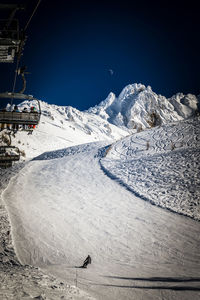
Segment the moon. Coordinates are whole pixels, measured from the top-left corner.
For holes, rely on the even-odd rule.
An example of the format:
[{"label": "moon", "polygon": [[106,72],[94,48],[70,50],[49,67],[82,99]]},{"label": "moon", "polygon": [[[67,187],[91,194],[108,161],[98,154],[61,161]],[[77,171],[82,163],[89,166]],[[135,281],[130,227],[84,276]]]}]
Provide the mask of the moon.
[{"label": "moon", "polygon": [[111,76],[115,73],[114,72],[112,69],[109,69],[109,72]]}]

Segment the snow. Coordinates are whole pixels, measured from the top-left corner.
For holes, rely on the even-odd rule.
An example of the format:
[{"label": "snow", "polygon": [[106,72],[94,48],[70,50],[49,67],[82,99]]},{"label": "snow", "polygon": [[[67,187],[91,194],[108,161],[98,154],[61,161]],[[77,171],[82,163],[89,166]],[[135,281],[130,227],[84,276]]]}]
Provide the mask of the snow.
[{"label": "snow", "polygon": [[[54,105],[50,105],[44,102],[41,102],[41,111],[42,109],[41,121],[36,131],[35,129],[32,135],[28,135],[27,132],[18,131],[12,139],[12,144],[20,148],[20,150],[26,154],[26,158],[30,159],[44,152],[63,148],[84,143],[105,140],[111,141],[116,140],[127,135],[129,131],[119,128],[98,116],[85,112],[81,112],[74,108],[68,106],[66,107],[62,107]],[[19,106],[22,110],[25,107],[32,106],[34,102],[24,102]]]},{"label": "snow", "polygon": [[[140,300],[169,299],[184,300],[200,298],[200,254],[199,249],[200,211],[199,140],[200,134],[199,117],[194,117],[197,113],[198,99],[193,95],[178,94],[169,99],[154,93],[151,88],[140,84],[126,86],[118,98],[112,93],[100,104],[83,113],[70,106],[62,107],[41,102],[42,111],[41,122],[32,135],[19,131],[12,138],[12,143],[27,154],[9,170],[1,170],[0,245],[0,298],[5,299],[110,299],[135,299]],[[150,129],[151,113],[159,114],[159,126]],[[86,269],[79,268],[88,254],[92,256],[92,264]],[[20,107],[31,106],[31,102],[23,102]],[[142,128],[147,130],[139,132]]]},{"label": "snow", "polygon": [[195,118],[185,121],[166,125],[161,127],[135,134],[121,140],[113,145],[110,149],[105,159],[101,161],[103,167],[106,173],[118,180],[126,187],[137,195],[144,199],[162,207],[170,209],[179,213],[184,214],[200,221],[200,124],[200,118]]},{"label": "snow", "polygon": [[[21,265],[16,255],[15,250],[13,247],[12,230],[10,226],[10,221],[1,198],[0,199],[0,299],[14,299],[12,300],[21,299],[25,300],[36,299],[44,300],[43,299],[55,300],[62,299],[83,299],[92,300],[93,298],[74,286],[71,286],[49,274],[46,273],[39,268],[28,265]],[[16,165],[12,168],[7,170],[0,170],[1,180],[0,192],[5,189],[9,181],[17,172],[25,166],[21,163]]]},{"label": "snow", "polygon": [[[184,120],[198,113],[199,101],[197,97],[190,94],[186,95],[179,93],[168,99],[153,92],[150,86],[146,87],[141,84],[130,84],[124,88],[118,98],[113,93],[109,93],[108,97],[98,105],[86,111],[82,112],[70,106],[64,106],[50,105],[44,101],[40,101],[42,114],[40,123],[33,135],[28,136],[26,132],[18,132],[12,140],[13,145],[20,147],[20,150],[26,154],[26,158],[31,158],[48,151],[64,148],[89,142],[104,141],[108,141],[112,142],[140,130],[152,127],[156,125],[164,125],[170,122]],[[31,105],[37,107],[36,101],[24,101],[19,107],[22,111],[24,107],[29,109]]]},{"label": "snow", "polygon": [[169,122],[182,120],[193,116],[198,110],[198,106],[199,100],[195,95],[178,93],[170,98],[168,100],[165,96],[158,95],[152,91],[151,87],[136,83],[127,85],[122,91],[118,98],[112,93],[109,94],[107,98],[98,105],[88,110],[90,112],[98,115],[119,127],[124,129],[127,128],[130,130],[143,128],[144,129],[150,127],[149,122],[152,113],[156,113],[159,117],[161,124],[165,124]]},{"label": "snow", "polygon": [[[199,248],[199,237],[200,223],[193,220],[164,210],[144,201],[126,189],[116,181],[105,175],[100,166],[100,160],[104,162],[109,158],[104,158],[108,149],[107,144],[97,143],[90,143],[44,154],[28,163],[12,181],[3,194],[10,215],[16,252],[21,263],[39,266],[58,277],[72,284],[77,279],[77,285],[99,299],[160,299],[164,297],[168,299],[188,299],[188,294],[195,299],[200,297],[199,276],[200,259]],[[92,258],[92,264],[87,270],[77,269],[89,253]],[[113,156],[110,150],[107,156]],[[175,289],[184,290],[177,293]]]}]

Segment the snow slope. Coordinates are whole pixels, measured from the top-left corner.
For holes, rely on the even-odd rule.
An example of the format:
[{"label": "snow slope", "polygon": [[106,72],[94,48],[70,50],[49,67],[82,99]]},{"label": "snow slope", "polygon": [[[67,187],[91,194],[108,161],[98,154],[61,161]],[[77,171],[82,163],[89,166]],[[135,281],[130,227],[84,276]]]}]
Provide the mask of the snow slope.
[{"label": "snow slope", "polygon": [[[42,111],[41,122],[32,135],[19,131],[12,138],[13,144],[18,146],[26,155],[25,167],[11,180],[9,176],[1,177],[1,184],[4,180],[9,187],[2,186],[4,202],[8,210],[12,227],[12,235],[7,235],[8,227],[4,209],[1,219],[4,232],[0,234],[0,257],[3,262],[0,272],[3,279],[0,286],[3,290],[2,297],[10,299],[31,299],[35,297],[57,299],[64,293],[66,299],[87,299],[91,297],[72,287],[60,286],[59,282],[28,266],[20,266],[18,259],[24,264],[33,264],[69,283],[87,291],[98,299],[171,299],[200,299],[200,273],[199,235],[200,223],[190,219],[152,205],[149,202],[189,216],[199,221],[199,118],[191,119],[198,111],[198,98],[193,95],[178,94],[169,99],[154,93],[151,89],[140,84],[126,86],[118,98],[112,93],[103,102],[85,112],[81,112],[71,107],[61,107],[41,102]],[[92,264],[86,271],[78,268],[89,253],[92,257]],[[153,127],[155,124],[161,126],[138,133],[141,129]],[[13,242],[18,260],[13,249],[8,247]],[[33,105],[29,102],[24,102],[21,107]],[[34,286],[39,288],[34,295]],[[57,293],[51,289],[59,289]]]},{"label": "snow slope", "polygon": [[[28,265],[21,265],[17,257],[13,245],[12,234],[12,229],[10,225],[9,218],[3,202],[2,203],[2,198],[0,195],[0,299],[5,300],[7,299],[12,300],[22,300],[38,299],[42,300],[46,299],[50,300],[69,299],[84,299],[90,300],[94,299],[76,287],[75,286],[71,286],[38,268]],[[9,181],[19,170],[23,168],[23,164],[17,164],[13,167],[6,170],[0,170],[0,176],[1,180],[0,189],[0,193],[5,189]]]},{"label": "snow slope", "polygon": [[[153,127],[153,126],[166,124],[173,121],[179,121],[190,117],[198,113],[198,109],[199,101],[197,97],[191,94],[185,95],[179,93],[168,99],[163,96],[155,94],[150,87],[146,87],[141,84],[130,84],[124,88],[118,98],[112,93],[102,102],[94,107],[82,112],[70,106],[63,106],[51,105],[45,102],[41,101],[41,110],[42,112],[41,121],[38,127],[30,137],[26,132],[18,132],[13,140],[13,144],[19,147],[22,152],[25,152],[27,158],[34,157],[44,152],[89,142],[102,141],[106,140],[109,141],[117,140],[142,129]],[[37,106],[34,101],[29,102],[25,101],[19,106],[22,110],[24,107]]]},{"label": "snow slope", "polygon": [[[138,197],[126,189],[116,181],[105,175],[101,168],[100,161],[106,154],[107,146],[100,143],[92,143],[47,153],[28,163],[25,167],[11,182],[3,194],[3,197],[9,211],[13,232],[15,247],[19,258],[22,263],[27,263],[41,266],[55,275],[70,283],[76,282],[79,287],[89,292],[98,299],[174,299],[178,300],[199,299],[200,295],[200,255],[199,250],[200,242],[199,237],[200,223],[186,217],[175,214],[152,205]],[[92,258],[92,265],[86,270],[75,268],[81,265],[84,259],[89,253]]]},{"label": "snow slope", "polygon": [[195,219],[200,221],[200,117],[184,121],[166,125],[139,133],[130,136],[121,140],[110,147],[107,156],[101,162],[106,173],[117,179],[130,190],[140,197],[162,207],[187,215]]},{"label": "snow slope", "polygon": [[[27,132],[19,131],[15,134],[15,137],[12,136],[12,144],[18,147],[21,151],[25,153],[25,157],[29,159],[34,157],[46,151],[50,151],[84,143],[105,140],[111,141],[116,140],[129,134],[128,130],[119,128],[98,116],[85,112],[81,112],[74,108],[68,106],[64,107],[49,104],[41,101],[41,112],[42,110],[41,120],[37,128],[34,130],[32,135],[27,134]],[[31,102],[23,102],[19,107],[23,110],[24,106],[28,108],[35,104],[32,100]]]}]

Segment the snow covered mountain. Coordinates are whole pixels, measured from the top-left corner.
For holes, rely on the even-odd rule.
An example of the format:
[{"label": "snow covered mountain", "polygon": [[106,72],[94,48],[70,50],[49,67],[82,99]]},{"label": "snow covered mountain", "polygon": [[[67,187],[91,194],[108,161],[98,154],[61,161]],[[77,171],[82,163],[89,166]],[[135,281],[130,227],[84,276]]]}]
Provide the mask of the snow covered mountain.
[{"label": "snow covered mountain", "polygon": [[[199,101],[197,97],[191,94],[185,95],[179,93],[169,99],[157,94],[152,91],[151,87],[146,87],[141,84],[130,84],[124,88],[118,98],[111,92],[107,98],[98,105],[92,107],[86,111],[80,111],[70,106],[63,106],[51,105],[45,102],[41,101],[41,108],[42,112],[41,121],[38,127],[34,132],[32,136],[28,136],[23,132],[18,132],[13,140],[13,144],[19,146],[22,151],[26,153],[27,157],[33,157],[44,152],[89,142],[102,141],[111,141],[116,140],[146,128],[150,128],[158,125],[162,125],[171,122],[183,120],[197,114]],[[31,106],[33,102],[22,102],[21,108]]]},{"label": "snow covered mountain", "polygon": [[[40,101],[42,114],[40,122],[37,128],[34,130],[32,135],[28,135],[27,132],[19,131],[15,134],[15,138],[12,138],[12,144],[20,148],[21,151],[26,154],[26,158],[32,158],[46,151],[50,151],[90,142],[103,141],[110,141],[117,140],[125,136],[129,133],[127,129],[123,129],[116,126],[103,119],[99,116],[88,112],[82,112],[72,107],[68,106],[64,107],[64,106],[51,105],[45,102]],[[23,108],[32,106],[34,102],[24,101],[19,107]]]},{"label": "snow covered mountain", "polygon": [[199,100],[196,96],[189,94],[186,95],[179,93],[168,99],[165,97],[157,94],[153,92],[150,86],[146,87],[144,85],[135,83],[129,85],[124,88],[117,98],[114,93],[110,93],[107,98],[98,105],[88,110],[91,113],[99,115],[104,119],[117,126],[130,129],[143,129],[159,125],[168,123],[172,121],[177,121],[185,119],[195,115],[198,110],[198,104]]}]

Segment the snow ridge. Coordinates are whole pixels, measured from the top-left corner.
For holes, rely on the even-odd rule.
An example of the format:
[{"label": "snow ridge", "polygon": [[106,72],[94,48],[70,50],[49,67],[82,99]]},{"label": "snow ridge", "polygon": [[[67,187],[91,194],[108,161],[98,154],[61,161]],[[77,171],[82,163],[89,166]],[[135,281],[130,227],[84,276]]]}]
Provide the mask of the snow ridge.
[{"label": "snow ridge", "polygon": [[[85,111],[81,111],[70,106],[63,106],[51,105],[43,101],[40,102],[42,115],[40,123],[37,129],[32,136],[28,137],[25,132],[18,132],[13,144],[18,146],[20,142],[20,149],[28,155],[28,158],[36,157],[44,152],[56,150],[80,144],[101,141],[106,141],[111,142],[144,129],[190,118],[198,113],[199,102],[199,98],[190,94],[186,95],[179,93],[169,99],[166,98],[153,92],[150,86],[145,87],[144,85],[135,83],[127,85],[117,98],[114,93],[110,93],[107,98],[98,105]],[[37,106],[35,102],[25,101],[20,106],[22,110],[24,106],[28,108],[33,105]]]},{"label": "snow ridge", "polygon": [[185,95],[181,93],[175,95],[168,99],[153,92],[150,86],[145,87],[145,85],[136,83],[134,84],[129,84],[123,89],[118,98],[112,93],[109,94],[107,98],[98,105],[88,110],[91,113],[96,114],[107,120],[111,123],[123,128],[134,129],[142,129],[149,128],[156,124],[151,123],[152,114],[156,114],[157,118],[161,124],[165,124],[169,122],[182,120],[193,116],[198,110],[199,99],[195,96],[190,94]]}]

